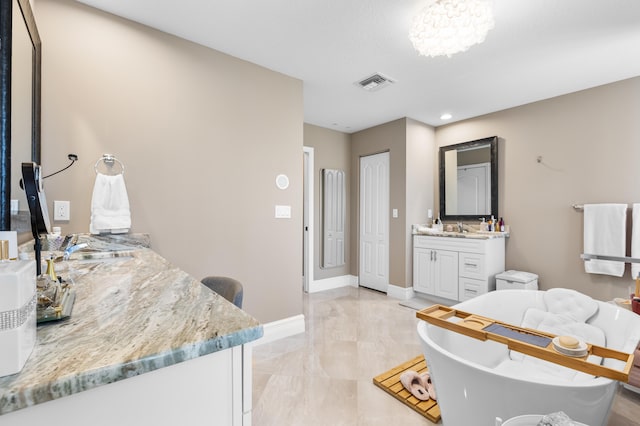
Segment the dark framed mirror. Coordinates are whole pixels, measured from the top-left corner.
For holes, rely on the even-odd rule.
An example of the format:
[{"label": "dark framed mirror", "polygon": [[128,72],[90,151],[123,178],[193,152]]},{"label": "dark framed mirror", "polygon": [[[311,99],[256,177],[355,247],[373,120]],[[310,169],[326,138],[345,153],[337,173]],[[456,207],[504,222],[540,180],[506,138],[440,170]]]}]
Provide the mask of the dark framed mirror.
[{"label": "dark framed mirror", "polygon": [[439,151],[440,216],[441,220],[451,220],[460,221],[471,220],[475,221],[482,218],[498,217],[498,137],[494,136],[477,140],[441,147]]},{"label": "dark framed mirror", "polygon": [[[30,234],[29,213],[25,194],[19,185],[21,174],[21,162],[32,162],[41,163],[40,119],[41,101],[40,95],[41,75],[41,42],[29,0],[0,0],[0,37],[2,41],[0,52],[0,230],[16,230],[20,234]],[[10,200],[19,200],[13,206]]]}]

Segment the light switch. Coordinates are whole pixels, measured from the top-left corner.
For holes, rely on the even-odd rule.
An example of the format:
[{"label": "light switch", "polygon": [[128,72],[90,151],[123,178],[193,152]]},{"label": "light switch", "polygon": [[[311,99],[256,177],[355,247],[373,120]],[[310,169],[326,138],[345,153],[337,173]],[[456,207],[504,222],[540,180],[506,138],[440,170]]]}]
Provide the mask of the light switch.
[{"label": "light switch", "polygon": [[287,205],[276,205],[275,208],[275,218],[291,218],[291,206]]},{"label": "light switch", "polygon": [[393,209],[392,212],[392,217],[394,218],[398,218],[398,209]]}]

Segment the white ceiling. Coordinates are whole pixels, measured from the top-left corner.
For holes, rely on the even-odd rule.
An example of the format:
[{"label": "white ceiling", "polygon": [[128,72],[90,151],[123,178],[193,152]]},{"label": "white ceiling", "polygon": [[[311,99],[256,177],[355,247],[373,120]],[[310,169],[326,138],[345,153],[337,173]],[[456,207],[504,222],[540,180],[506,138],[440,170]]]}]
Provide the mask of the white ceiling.
[{"label": "white ceiling", "polygon": [[[304,82],[304,108],[305,122],[350,133],[403,117],[409,117],[434,126],[445,124],[439,117],[444,112],[453,113],[452,122],[640,75],[640,0],[493,0],[495,25],[484,43],[450,57],[429,58],[418,56],[407,37],[412,15],[434,0],[78,0],[86,4],[299,79]],[[377,72],[398,80],[395,84],[374,92],[366,92],[353,83]]]}]

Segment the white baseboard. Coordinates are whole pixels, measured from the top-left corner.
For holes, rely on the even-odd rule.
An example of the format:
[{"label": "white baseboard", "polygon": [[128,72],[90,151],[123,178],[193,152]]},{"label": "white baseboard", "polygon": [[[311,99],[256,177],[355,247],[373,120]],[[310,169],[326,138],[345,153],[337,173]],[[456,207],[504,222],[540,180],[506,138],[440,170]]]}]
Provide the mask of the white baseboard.
[{"label": "white baseboard", "polygon": [[401,287],[389,284],[387,288],[387,296],[390,297],[401,300],[408,300],[414,297],[415,293],[412,287]]},{"label": "white baseboard", "polygon": [[313,293],[337,288],[350,286],[354,287],[358,287],[358,277],[351,275],[344,275],[342,276],[328,278],[319,280],[315,280],[309,283],[309,293]]},{"label": "white baseboard", "polygon": [[298,315],[267,323],[263,325],[263,337],[255,341],[251,342],[252,346],[257,346],[301,333],[305,333],[305,327],[304,314]]}]

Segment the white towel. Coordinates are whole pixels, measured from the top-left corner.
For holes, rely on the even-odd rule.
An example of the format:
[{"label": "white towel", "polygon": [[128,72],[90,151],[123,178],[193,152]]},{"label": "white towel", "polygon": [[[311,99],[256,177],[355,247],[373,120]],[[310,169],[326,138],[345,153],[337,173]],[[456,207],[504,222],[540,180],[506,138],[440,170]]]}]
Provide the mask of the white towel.
[{"label": "white towel", "polygon": [[[625,257],[626,221],[627,204],[585,204],[584,209],[584,254]],[[585,272],[592,273],[610,275],[621,277],[624,273],[624,263],[620,262],[601,260],[590,260],[585,262]]]},{"label": "white towel", "polygon": [[[640,258],[640,204],[635,203],[637,204],[633,204],[632,215],[632,221],[631,248],[631,258]],[[632,263],[631,270],[631,275],[633,280],[635,280],[640,272],[640,263]]]},{"label": "white towel", "polygon": [[123,176],[122,174],[111,176],[97,173],[93,191],[91,206],[91,213],[90,232],[95,235],[102,232],[119,233],[123,233],[127,232],[131,226],[131,221],[128,196]]}]

